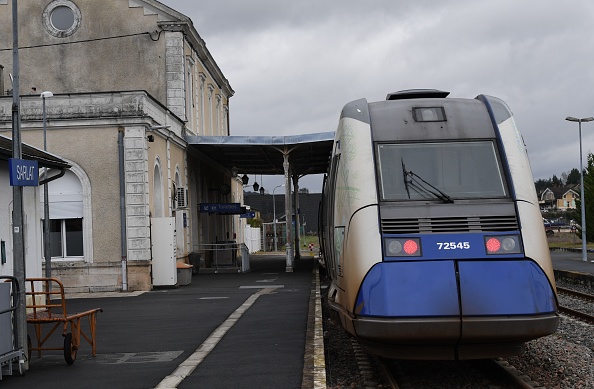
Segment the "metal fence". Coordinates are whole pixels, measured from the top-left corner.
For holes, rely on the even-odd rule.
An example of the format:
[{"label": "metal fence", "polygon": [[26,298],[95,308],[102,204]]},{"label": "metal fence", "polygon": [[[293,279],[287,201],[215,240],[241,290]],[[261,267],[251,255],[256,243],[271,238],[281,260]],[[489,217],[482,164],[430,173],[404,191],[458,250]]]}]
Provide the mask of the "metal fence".
[{"label": "metal fence", "polygon": [[222,270],[229,271],[246,272],[250,270],[249,261],[249,249],[245,244],[232,241],[220,241],[212,244],[202,244],[194,246],[194,250],[190,255],[190,262],[194,267],[194,272],[217,272]]}]

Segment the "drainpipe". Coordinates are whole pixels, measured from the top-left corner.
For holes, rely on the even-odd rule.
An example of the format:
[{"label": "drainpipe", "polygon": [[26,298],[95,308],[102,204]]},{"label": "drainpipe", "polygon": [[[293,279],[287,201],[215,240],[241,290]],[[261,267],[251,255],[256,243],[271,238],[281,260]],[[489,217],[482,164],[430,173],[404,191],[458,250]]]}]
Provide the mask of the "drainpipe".
[{"label": "drainpipe", "polygon": [[127,247],[126,224],[125,180],[124,141],[124,133],[122,128],[118,132],[118,143],[119,161],[120,195],[120,213],[121,235],[121,255],[122,277],[122,291],[124,292],[128,291],[127,272]]}]

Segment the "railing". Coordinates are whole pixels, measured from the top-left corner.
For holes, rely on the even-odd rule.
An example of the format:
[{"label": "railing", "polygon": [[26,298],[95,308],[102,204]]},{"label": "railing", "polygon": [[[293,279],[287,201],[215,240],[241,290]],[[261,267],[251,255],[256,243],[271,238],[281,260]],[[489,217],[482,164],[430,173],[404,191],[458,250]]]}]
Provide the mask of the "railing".
[{"label": "railing", "polygon": [[193,253],[190,254],[190,260],[195,268],[198,267],[197,271],[213,271],[228,270],[232,271],[245,272],[249,271],[249,249],[245,244],[232,241],[222,241],[211,244],[205,244],[195,245]]}]

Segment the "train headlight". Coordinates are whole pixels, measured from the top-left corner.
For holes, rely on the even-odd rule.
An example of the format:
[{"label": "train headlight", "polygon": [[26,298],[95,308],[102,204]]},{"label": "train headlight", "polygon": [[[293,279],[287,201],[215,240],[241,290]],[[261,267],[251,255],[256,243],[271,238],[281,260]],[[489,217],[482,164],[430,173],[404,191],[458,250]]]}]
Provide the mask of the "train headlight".
[{"label": "train headlight", "polygon": [[416,122],[439,122],[446,121],[445,111],[443,107],[414,107],[413,110],[413,117]]},{"label": "train headlight", "polygon": [[384,244],[386,255],[392,257],[402,257],[421,256],[421,244],[419,238],[387,238],[384,240]]},{"label": "train headlight", "polygon": [[485,245],[486,253],[491,255],[496,254],[518,254],[522,252],[522,249],[520,244],[519,235],[498,235],[496,236],[485,236]]}]

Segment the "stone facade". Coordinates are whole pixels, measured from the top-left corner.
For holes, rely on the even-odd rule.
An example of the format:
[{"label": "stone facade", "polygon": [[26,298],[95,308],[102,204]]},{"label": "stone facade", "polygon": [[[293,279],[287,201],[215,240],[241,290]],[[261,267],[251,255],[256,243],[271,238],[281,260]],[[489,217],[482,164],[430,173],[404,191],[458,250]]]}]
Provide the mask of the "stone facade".
[{"label": "stone facade", "polygon": [[[84,254],[74,257],[65,256],[52,259],[52,274],[62,279],[67,288],[77,291],[146,290],[152,288],[151,267],[154,244],[159,244],[159,237],[151,237],[151,217],[170,217],[176,220],[177,261],[187,261],[191,251],[199,251],[201,246],[242,228],[230,215],[217,222],[198,213],[199,202],[224,202],[225,198],[211,189],[230,182],[234,191],[241,192],[241,184],[232,179],[229,172],[198,155],[190,155],[185,139],[186,135],[228,135],[228,103],[233,91],[188,18],[155,0],[30,0],[19,3],[19,40],[22,134],[23,141],[38,147],[43,146],[41,91],[50,90],[55,94],[46,101],[48,151],[68,161],[81,186],[83,235]],[[0,133],[10,137],[12,99],[6,78],[12,71],[12,51],[0,51],[0,124]],[[11,3],[0,1],[0,48],[12,48]],[[75,15],[73,26],[56,31],[51,23],[52,11],[57,6],[71,7]],[[177,188],[188,188],[190,201],[185,208],[177,208],[176,193]],[[124,197],[120,193],[120,177],[123,181]],[[41,233],[41,223],[36,222],[36,232]]]}]

